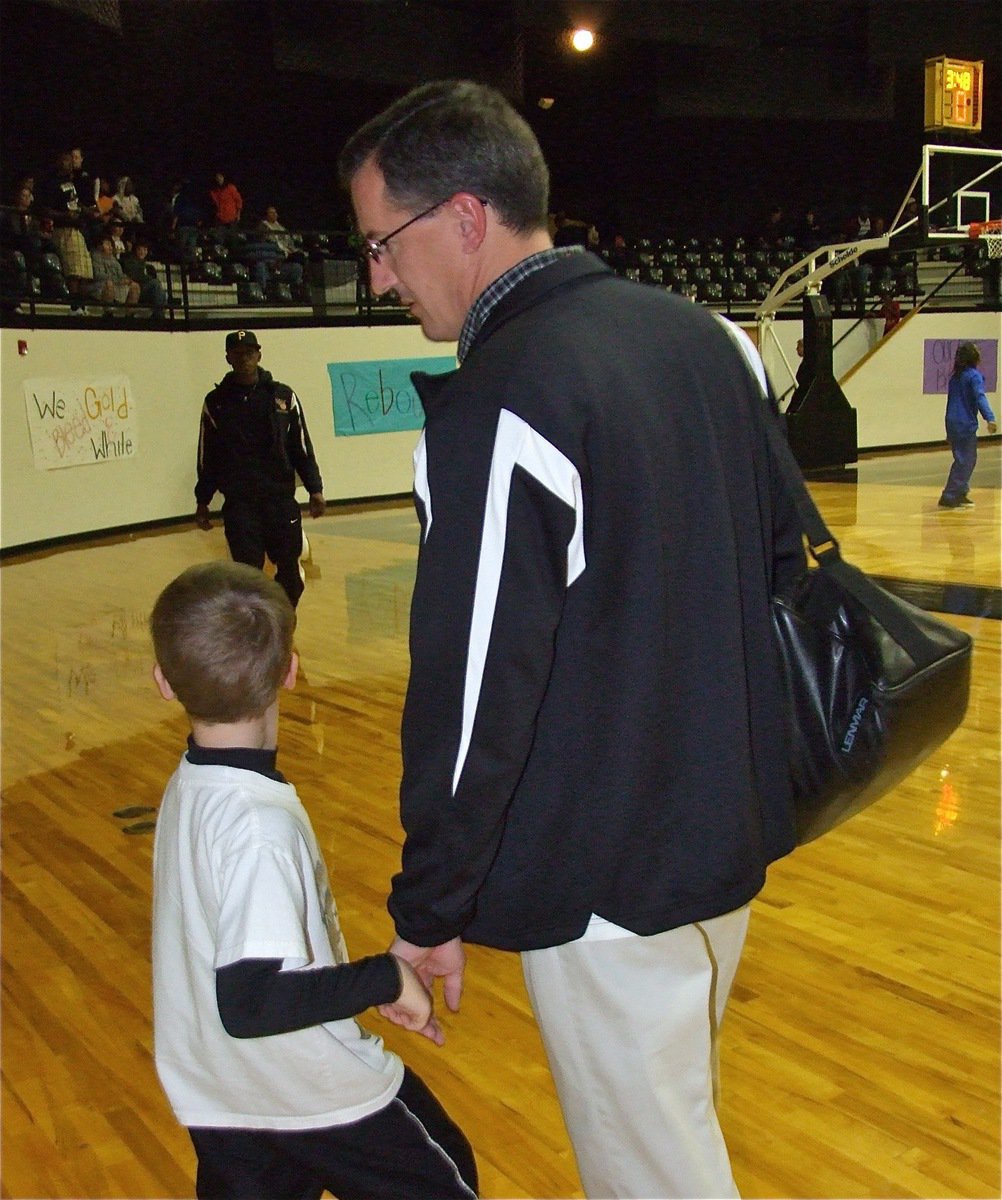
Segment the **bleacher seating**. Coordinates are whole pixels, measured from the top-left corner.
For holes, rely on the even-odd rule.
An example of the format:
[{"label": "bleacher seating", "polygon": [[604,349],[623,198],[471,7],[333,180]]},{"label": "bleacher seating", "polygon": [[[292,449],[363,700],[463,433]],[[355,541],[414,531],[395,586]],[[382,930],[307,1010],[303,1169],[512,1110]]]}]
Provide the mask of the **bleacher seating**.
[{"label": "bleacher seating", "polygon": [[[168,297],[168,311],[211,320],[214,313],[229,321],[235,307],[250,307],[267,313],[309,309],[317,316],[400,310],[394,296],[371,297],[358,281],[360,267],[345,233],[319,230],[289,233],[304,271],[302,283],[268,277],[263,288],[252,270],[256,235],[247,231],[230,232],[225,242],[204,233],[184,263],[163,261],[174,256],[161,252],[150,257]],[[731,310],[750,312],[767,296],[780,275],[805,256],[792,237],[782,237],[772,249],[741,238],[662,236],[637,238],[603,252],[612,267],[625,277]],[[871,308],[887,290],[913,304],[932,294],[940,304],[977,304],[983,301],[982,280],[969,243],[960,241],[889,253],[886,264],[876,268],[867,283],[865,302]],[[8,247],[0,252],[0,308],[7,317],[19,310],[56,315],[68,313],[70,295],[57,255],[49,247],[28,253]],[[98,315],[103,307],[91,302],[90,315]]]}]

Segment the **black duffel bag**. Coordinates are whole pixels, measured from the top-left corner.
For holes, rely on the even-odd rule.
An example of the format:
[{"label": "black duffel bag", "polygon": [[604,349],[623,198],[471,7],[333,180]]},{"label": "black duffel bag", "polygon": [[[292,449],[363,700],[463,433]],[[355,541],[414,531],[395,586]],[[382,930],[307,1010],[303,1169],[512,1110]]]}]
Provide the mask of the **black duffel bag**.
[{"label": "black duffel bag", "polygon": [[966,633],[893,595],[843,559],[839,547],[816,508],[774,415],[767,416],[769,444],[797,510],[815,564],[773,599],[773,623],[786,677],[791,772],[799,844],[815,839],[891,790],[947,739],[963,720],[969,699],[972,640]]}]

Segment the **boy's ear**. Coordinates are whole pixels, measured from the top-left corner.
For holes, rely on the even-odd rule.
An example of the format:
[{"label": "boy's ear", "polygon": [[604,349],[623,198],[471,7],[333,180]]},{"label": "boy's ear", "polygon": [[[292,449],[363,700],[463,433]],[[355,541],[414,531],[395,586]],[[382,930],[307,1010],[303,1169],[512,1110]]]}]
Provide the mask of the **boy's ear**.
[{"label": "boy's ear", "polygon": [[283,681],[282,686],[287,689],[293,689],[296,681],[299,665],[299,657],[297,652],[293,651],[291,657],[289,668],[286,676]]},{"label": "boy's ear", "polygon": [[153,676],[162,697],[166,700],[171,701],[177,699],[176,694],[164,675],[160,667],[159,663],[155,663],[153,669]]}]

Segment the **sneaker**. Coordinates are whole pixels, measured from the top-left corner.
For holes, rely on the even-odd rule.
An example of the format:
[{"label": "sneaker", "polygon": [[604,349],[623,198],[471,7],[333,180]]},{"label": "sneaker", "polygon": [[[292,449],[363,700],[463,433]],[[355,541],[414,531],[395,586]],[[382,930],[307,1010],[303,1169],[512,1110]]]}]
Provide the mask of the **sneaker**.
[{"label": "sneaker", "polygon": [[960,503],[958,500],[943,497],[938,502],[938,507],[949,509],[959,507]]},{"label": "sneaker", "polygon": [[964,496],[960,497],[956,503],[958,507],[974,507],[974,501],[966,493]]}]

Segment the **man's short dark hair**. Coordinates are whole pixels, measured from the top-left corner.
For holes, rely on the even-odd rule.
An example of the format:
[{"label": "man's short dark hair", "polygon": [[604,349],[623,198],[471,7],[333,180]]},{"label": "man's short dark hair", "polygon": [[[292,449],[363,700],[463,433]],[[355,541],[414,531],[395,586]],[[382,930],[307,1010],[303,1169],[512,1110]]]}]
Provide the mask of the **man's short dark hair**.
[{"label": "man's short dark hair", "polygon": [[388,196],[402,208],[415,213],[458,192],[469,192],[489,201],[503,225],[524,234],[546,227],[549,197],[549,173],[535,134],[504,96],[494,89],[473,81],[438,81],[415,88],[360,128],[345,145],[338,162],[339,177],[345,189],[365,162],[371,158],[384,176]]},{"label": "man's short dark hair", "polygon": [[290,665],[296,614],[283,588],[260,570],[242,563],[221,560],[189,567],[160,592],[149,621],[157,663],[190,717],[209,724],[232,723],[260,715],[273,703]]}]

